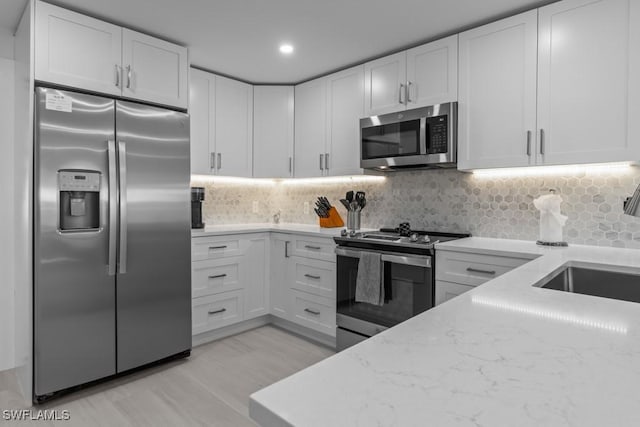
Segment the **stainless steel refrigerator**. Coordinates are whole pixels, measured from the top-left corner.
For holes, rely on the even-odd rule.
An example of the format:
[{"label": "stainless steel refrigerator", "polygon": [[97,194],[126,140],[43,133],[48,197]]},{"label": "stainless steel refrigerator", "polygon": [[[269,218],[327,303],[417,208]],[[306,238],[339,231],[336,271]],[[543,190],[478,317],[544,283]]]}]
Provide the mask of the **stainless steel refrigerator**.
[{"label": "stainless steel refrigerator", "polygon": [[60,391],[124,372],[163,359],[188,355],[191,348],[190,222],[189,117],[184,113],[120,100],[48,88],[36,88],[34,206],[34,402],[43,401]]}]

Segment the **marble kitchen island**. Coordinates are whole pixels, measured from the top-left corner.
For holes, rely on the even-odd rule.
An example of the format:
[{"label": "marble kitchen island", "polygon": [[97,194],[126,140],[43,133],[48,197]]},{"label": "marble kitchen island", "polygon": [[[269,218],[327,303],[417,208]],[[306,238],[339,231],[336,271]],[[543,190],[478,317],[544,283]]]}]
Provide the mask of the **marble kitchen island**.
[{"label": "marble kitchen island", "polygon": [[497,254],[518,253],[537,258],[493,280],[298,373],[253,394],[250,403],[250,416],[261,426],[602,426],[640,426],[640,304],[533,287],[566,265],[606,264],[610,270],[640,271],[640,251],[575,245],[567,248],[543,248],[529,242],[469,237],[439,246]]}]

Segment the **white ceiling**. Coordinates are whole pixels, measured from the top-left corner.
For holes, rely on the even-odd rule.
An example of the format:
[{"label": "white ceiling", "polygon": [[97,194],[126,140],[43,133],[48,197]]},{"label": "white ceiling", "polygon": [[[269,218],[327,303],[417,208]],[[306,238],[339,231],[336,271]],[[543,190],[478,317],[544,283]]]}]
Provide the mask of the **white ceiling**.
[{"label": "white ceiling", "polygon": [[[295,83],[407,47],[521,11],[553,2],[552,0],[242,0],[50,0],[50,2],[188,46],[192,65],[255,83]],[[26,0],[2,0],[0,7],[0,25],[16,26],[18,12]],[[278,52],[278,47],[283,41],[292,43],[296,50],[292,56],[285,57]]]}]

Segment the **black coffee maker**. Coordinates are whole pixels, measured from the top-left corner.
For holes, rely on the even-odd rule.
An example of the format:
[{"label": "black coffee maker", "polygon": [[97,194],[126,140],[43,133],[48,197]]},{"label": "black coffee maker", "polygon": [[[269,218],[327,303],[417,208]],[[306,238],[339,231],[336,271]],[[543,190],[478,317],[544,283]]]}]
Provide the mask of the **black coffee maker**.
[{"label": "black coffee maker", "polygon": [[191,227],[194,229],[201,229],[205,227],[202,216],[202,203],[205,198],[205,189],[202,187],[191,187]]}]

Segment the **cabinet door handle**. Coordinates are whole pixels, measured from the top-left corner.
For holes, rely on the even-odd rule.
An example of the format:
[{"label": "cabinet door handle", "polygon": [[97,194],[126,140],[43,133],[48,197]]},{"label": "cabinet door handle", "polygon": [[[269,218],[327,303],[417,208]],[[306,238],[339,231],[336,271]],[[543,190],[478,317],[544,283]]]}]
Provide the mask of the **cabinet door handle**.
[{"label": "cabinet door handle", "polygon": [[130,89],[131,85],[132,71],[132,69],[130,65],[129,65],[126,67],[127,71],[127,83],[126,88],[129,89]]},{"label": "cabinet door handle", "polygon": [[211,152],[210,159],[210,169],[215,169],[215,152]]},{"label": "cabinet door handle", "polygon": [[329,153],[325,153],[325,169],[328,170],[330,169],[329,164]]},{"label": "cabinet door handle", "polygon": [[210,315],[222,313],[226,311],[226,308],[223,308],[218,310],[212,311],[208,311],[209,316]]},{"label": "cabinet door handle", "polygon": [[404,104],[402,97],[402,93],[405,86],[405,85],[401,83],[399,88],[399,92],[398,100],[399,104]]},{"label": "cabinet door handle", "polygon": [[411,87],[413,83],[409,81],[407,81],[406,92],[406,103],[408,103],[412,102],[410,95]]},{"label": "cabinet door handle", "polygon": [[526,152],[527,156],[531,156],[531,137],[532,133],[529,129],[527,132],[527,139]]},{"label": "cabinet door handle", "polygon": [[210,279],[223,278],[227,276],[227,274],[217,274],[219,275],[213,275],[207,277]]},{"label": "cabinet door handle", "polygon": [[305,247],[306,249],[319,250],[322,248],[318,246],[305,245]]},{"label": "cabinet door handle", "polygon": [[210,245],[209,250],[221,249],[224,249],[228,247],[225,245],[221,245],[223,246],[211,246]]},{"label": "cabinet door handle", "polygon": [[116,87],[120,87],[120,79],[121,69],[119,65],[117,64],[115,64],[115,85]]},{"label": "cabinet door handle", "polygon": [[289,249],[289,243],[290,243],[289,241],[285,241],[285,255],[284,253],[285,258],[289,258],[288,247]]},{"label": "cabinet door handle", "polygon": [[221,153],[217,153],[217,168],[219,171],[222,167],[222,155]]},{"label": "cabinet door handle", "polygon": [[544,129],[541,128],[540,131],[540,154],[543,155],[545,154],[545,133]]},{"label": "cabinet door handle", "polygon": [[320,315],[320,311],[313,310],[308,308],[305,308],[304,310],[305,312],[318,316],[316,315]]},{"label": "cabinet door handle", "polygon": [[308,278],[314,279],[318,280],[321,279],[321,276],[317,276],[308,274],[303,275]]},{"label": "cabinet door handle", "polygon": [[323,158],[324,158],[323,154],[320,154],[319,157],[319,166],[320,170],[324,170],[323,162]]},{"label": "cabinet door handle", "polygon": [[289,158],[289,174],[291,175],[293,171],[293,160],[291,156]]},{"label": "cabinet door handle", "polygon": [[469,267],[466,270],[469,272],[474,272],[487,274],[491,275],[495,275],[496,273],[496,271],[492,270],[486,270]]}]

